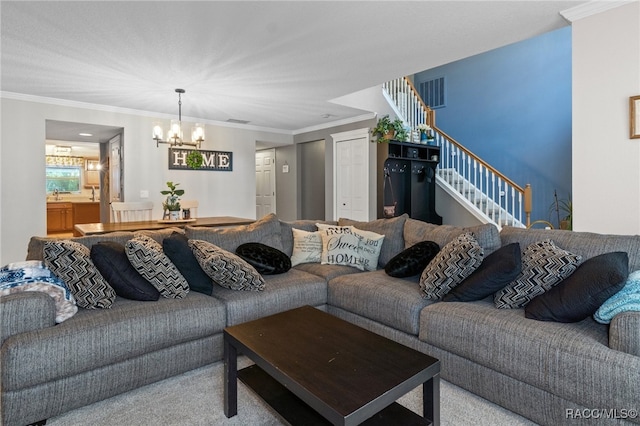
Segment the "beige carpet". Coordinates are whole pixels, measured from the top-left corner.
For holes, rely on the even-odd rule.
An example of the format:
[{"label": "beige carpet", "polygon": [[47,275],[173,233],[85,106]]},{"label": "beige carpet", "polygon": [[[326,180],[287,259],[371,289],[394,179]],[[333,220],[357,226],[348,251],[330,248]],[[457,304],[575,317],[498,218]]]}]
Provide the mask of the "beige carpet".
[{"label": "beige carpet", "polygon": [[[254,393],[240,382],[238,393],[238,415],[230,419],[226,418],[223,412],[223,364],[219,362],[210,366],[204,367],[70,412],[48,420],[46,425],[55,426],[75,426],[80,425],[103,426],[145,426],[200,425],[204,426],[221,425],[258,426],[285,425],[286,423],[257,397]],[[534,423],[449,383],[441,381],[441,425],[446,426],[484,425],[491,426],[505,426],[534,425]],[[422,405],[422,394],[420,386],[399,400],[402,405],[420,414]],[[239,369],[251,363],[247,358],[241,357],[239,361]]]}]

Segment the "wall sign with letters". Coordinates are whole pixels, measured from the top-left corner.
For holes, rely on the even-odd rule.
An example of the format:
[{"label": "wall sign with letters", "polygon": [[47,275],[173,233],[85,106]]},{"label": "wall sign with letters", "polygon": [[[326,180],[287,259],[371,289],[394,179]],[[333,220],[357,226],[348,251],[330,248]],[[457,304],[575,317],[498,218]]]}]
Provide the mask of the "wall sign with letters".
[{"label": "wall sign with letters", "polygon": [[195,149],[169,148],[169,154],[168,165],[169,169],[194,170],[227,171],[232,171],[232,152],[226,151],[219,151],[201,150],[197,151],[203,156],[203,163],[200,168],[194,169],[187,165],[187,156]]}]

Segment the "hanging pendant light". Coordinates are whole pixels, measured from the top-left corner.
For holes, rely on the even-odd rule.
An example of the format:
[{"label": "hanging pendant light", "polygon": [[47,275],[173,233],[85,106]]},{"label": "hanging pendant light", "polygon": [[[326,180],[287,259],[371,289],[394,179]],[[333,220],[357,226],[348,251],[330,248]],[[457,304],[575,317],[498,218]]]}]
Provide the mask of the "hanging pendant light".
[{"label": "hanging pendant light", "polygon": [[174,90],[178,95],[178,103],[179,115],[177,120],[171,120],[171,125],[168,131],[166,141],[163,137],[163,131],[161,123],[154,123],[153,130],[153,139],[156,141],[157,147],[161,144],[168,144],[173,147],[186,145],[196,147],[196,149],[200,149],[201,143],[204,142],[205,132],[204,124],[196,123],[192,131],[192,141],[187,141],[183,140],[183,135],[181,115],[181,108],[182,104],[181,100],[181,96],[186,90],[178,88]]}]

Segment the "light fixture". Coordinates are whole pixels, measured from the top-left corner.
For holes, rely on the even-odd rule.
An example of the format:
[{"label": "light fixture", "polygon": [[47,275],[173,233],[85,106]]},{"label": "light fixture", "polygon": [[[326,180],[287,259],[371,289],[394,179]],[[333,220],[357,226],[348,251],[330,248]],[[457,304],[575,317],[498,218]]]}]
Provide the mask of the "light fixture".
[{"label": "light fixture", "polygon": [[57,146],[57,144],[54,148],[54,155],[70,155],[72,151],[72,147],[68,146]]},{"label": "light fixture", "polygon": [[167,139],[163,140],[163,131],[161,123],[154,123],[153,130],[153,139],[156,141],[157,147],[161,144],[168,144],[172,146],[182,146],[184,145],[196,147],[196,150],[200,148],[202,142],[204,142],[205,132],[204,124],[196,123],[192,131],[192,141],[184,141],[183,137],[181,115],[181,96],[186,90],[178,88],[174,90],[178,95],[178,101],[179,115],[178,120],[171,120],[171,125],[167,134]]}]

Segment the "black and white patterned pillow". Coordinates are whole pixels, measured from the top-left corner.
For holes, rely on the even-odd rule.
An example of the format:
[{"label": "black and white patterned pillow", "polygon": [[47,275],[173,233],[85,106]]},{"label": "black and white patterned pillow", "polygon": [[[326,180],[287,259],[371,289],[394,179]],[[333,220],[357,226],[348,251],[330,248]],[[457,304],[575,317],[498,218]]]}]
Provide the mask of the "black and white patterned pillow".
[{"label": "black and white patterned pillow", "polygon": [[459,284],[479,267],[484,257],[484,251],[475,238],[472,233],[465,233],[460,235],[443,247],[422,272],[420,279],[420,287],[424,293],[423,297],[433,300],[440,300],[452,289]]},{"label": "black and white patterned pillow", "polygon": [[189,291],[189,286],[185,278],[171,261],[164,253],[161,245],[149,236],[139,233],[135,233],[133,238],[126,243],[125,248],[127,257],[132,266],[166,298],[176,298],[180,299],[185,297]]},{"label": "black and white patterned pillow", "polygon": [[265,282],[263,278],[254,267],[238,256],[213,244],[203,240],[189,240],[189,245],[203,270],[218,284],[223,287],[233,290],[239,290],[260,291],[264,290]]},{"label": "black and white patterned pillow", "polygon": [[110,308],[116,297],[116,293],[99,272],[90,258],[90,252],[89,248],[79,243],[68,240],[46,241],[43,250],[44,264],[53,274],[64,282],[74,296],[77,305],[83,308],[92,309]]},{"label": "black and white patterned pillow", "polygon": [[543,240],[529,245],[522,254],[522,270],[517,279],[494,294],[494,303],[497,308],[521,308],[527,305],[532,299],[550,289],[572,274],[580,264],[583,256],[574,254],[557,247],[552,240]]}]

